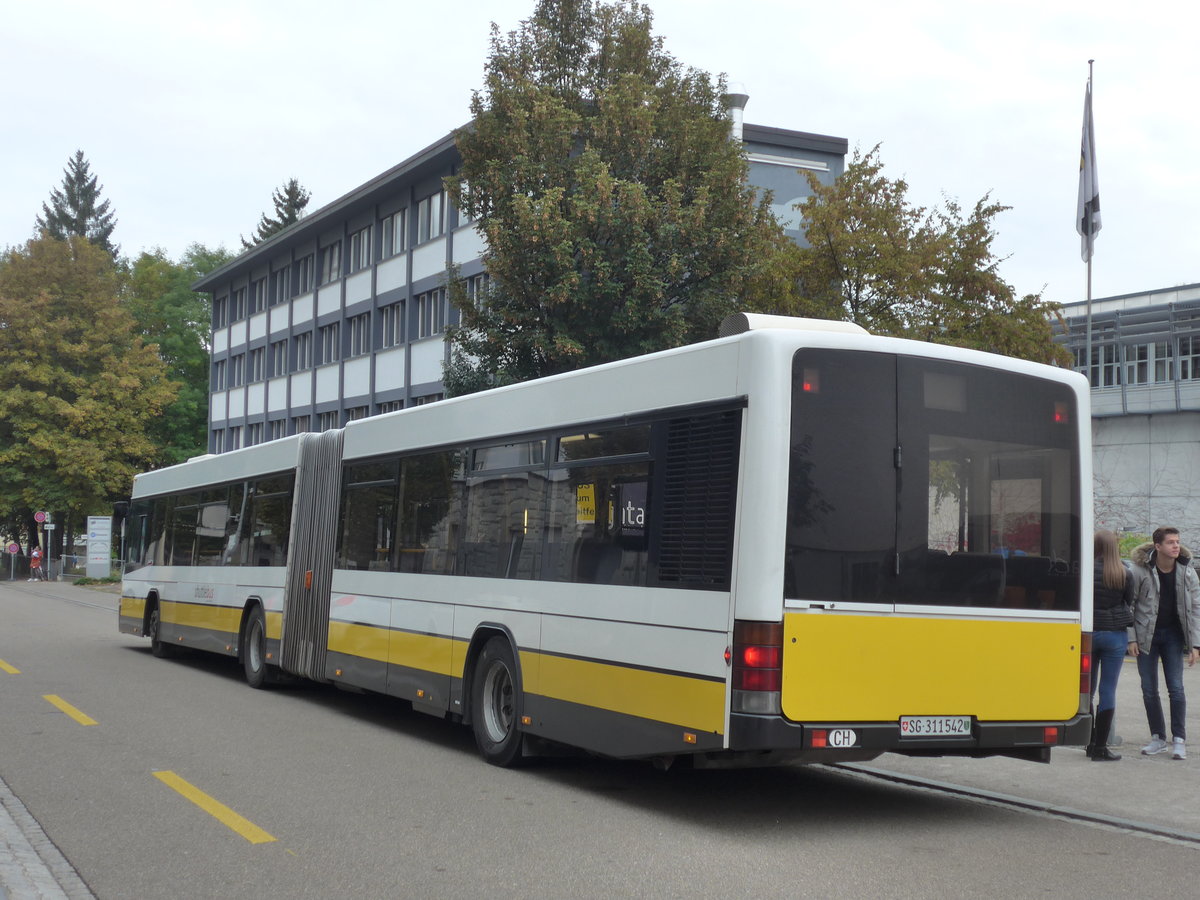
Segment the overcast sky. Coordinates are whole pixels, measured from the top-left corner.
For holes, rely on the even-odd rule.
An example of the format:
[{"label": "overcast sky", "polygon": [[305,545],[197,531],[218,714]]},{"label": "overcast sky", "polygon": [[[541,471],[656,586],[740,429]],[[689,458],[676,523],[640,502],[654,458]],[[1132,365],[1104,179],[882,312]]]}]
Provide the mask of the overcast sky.
[{"label": "overcast sky", "polygon": [[[930,207],[950,196],[968,210],[985,194],[1013,208],[997,219],[1003,276],[1022,294],[1046,289],[1045,298],[1065,303],[1084,298],[1087,276],[1074,226],[1082,110],[1089,59],[1095,59],[1095,120],[1103,224],[1093,265],[1094,298],[1200,282],[1200,198],[1197,36],[1200,14],[1189,4],[1151,0],[1134,5],[1028,0],[976,4],[955,0],[864,0],[845,4],[776,0],[652,0],[656,30],[676,59],[746,86],[748,122],[842,137],[866,151],[879,142],[887,176],[907,179],[913,203]],[[264,0],[85,0],[13,1],[0,20],[0,248],[24,242],[70,155],[82,148],[119,218],[114,238],[126,256],[159,246],[175,259],[193,242],[236,249],[269,205],[272,189],[293,175],[313,193],[310,212],[339,197],[466,123],[471,92],[480,88],[492,21],[506,33],[532,12],[534,0],[275,2]]]}]

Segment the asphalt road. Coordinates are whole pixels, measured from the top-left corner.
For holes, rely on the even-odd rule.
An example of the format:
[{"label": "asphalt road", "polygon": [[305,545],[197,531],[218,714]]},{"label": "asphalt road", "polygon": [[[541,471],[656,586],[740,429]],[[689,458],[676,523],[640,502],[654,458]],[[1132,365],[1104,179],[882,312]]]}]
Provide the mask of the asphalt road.
[{"label": "asphalt road", "polygon": [[[543,761],[520,770],[498,770],[479,761],[468,730],[419,714],[392,700],[306,684],[265,691],[248,689],[235,662],[218,658],[154,659],[145,641],[116,633],[116,595],[62,584],[0,584],[0,778],[80,878],[61,895],[112,898],[213,897],[817,897],[876,894],[892,897],[1098,896],[1189,891],[1194,887],[1198,844],[980,800],[828,767],[698,772],[579,757]],[[995,760],[972,762],[996,788],[1009,783],[1017,790],[1057,769],[1104,791],[1134,766],[1088,764],[1076,750],[1048,766]],[[1193,760],[1171,769],[1157,757],[1141,768],[1165,797],[1185,788],[1194,803]],[[54,894],[9,889],[8,900]],[[954,767],[926,772],[931,777],[955,775]],[[1003,764],[999,777],[986,775],[991,763]]]}]

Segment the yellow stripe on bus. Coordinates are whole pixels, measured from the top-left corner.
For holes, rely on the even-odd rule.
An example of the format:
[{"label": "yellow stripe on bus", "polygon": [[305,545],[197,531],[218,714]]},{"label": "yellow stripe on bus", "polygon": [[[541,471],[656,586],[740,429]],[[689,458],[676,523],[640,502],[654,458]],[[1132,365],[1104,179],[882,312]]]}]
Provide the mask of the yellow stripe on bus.
[{"label": "yellow stripe on bus", "polygon": [[192,785],[171,771],[158,771],[153,773],[156,778],[251,843],[258,844],[277,841],[274,837],[242,816]]},{"label": "yellow stripe on bus", "polygon": [[328,647],[330,651],[408,667],[446,676],[460,675],[462,670],[452,671],[452,648],[455,642],[452,638],[422,634],[365,625],[330,621]]},{"label": "yellow stripe on bus", "polygon": [[131,618],[140,620],[144,617],[146,602],[145,598],[140,598],[121,596],[119,606],[119,616]]},{"label": "yellow stripe on bus", "polygon": [[237,635],[240,629],[242,614],[242,608],[223,607],[163,600],[161,604],[163,622],[200,629],[205,629],[226,634]]},{"label": "yellow stripe on bus", "polygon": [[1027,621],[905,617],[886,615],[831,615],[824,613],[798,613],[785,615],[782,712],[793,721],[894,721],[904,715],[972,715],[985,721],[1066,720],[1077,714],[1079,701],[1080,631],[1079,624]]},{"label": "yellow stripe on bus", "polygon": [[91,726],[98,725],[98,722],[67,702],[57,695],[43,695],[43,698],[79,724],[86,726]]},{"label": "yellow stripe on bus", "polygon": [[551,698],[686,727],[709,733],[722,734],[724,730],[725,683],[672,674],[642,670],[613,664],[541,654],[538,666],[531,666],[523,662],[528,654],[522,653],[522,671],[525,691]]}]

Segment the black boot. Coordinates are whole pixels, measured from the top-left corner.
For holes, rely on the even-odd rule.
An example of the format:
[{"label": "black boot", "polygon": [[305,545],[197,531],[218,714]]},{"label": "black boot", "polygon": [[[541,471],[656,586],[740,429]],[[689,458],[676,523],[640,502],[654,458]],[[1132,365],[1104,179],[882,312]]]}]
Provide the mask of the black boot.
[{"label": "black boot", "polygon": [[1114,753],[1108,748],[1107,743],[1110,734],[1115,711],[1114,709],[1108,709],[1096,713],[1094,730],[1089,752],[1089,756],[1092,761],[1116,761],[1121,759],[1121,755]]}]

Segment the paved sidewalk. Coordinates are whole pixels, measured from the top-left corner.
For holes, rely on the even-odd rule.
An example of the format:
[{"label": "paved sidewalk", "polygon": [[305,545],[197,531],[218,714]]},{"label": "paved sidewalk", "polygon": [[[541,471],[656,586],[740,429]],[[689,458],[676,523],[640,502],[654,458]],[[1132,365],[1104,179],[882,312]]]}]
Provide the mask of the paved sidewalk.
[{"label": "paved sidewalk", "polygon": [[25,807],[0,779],[0,900],[91,900],[93,895]]}]

